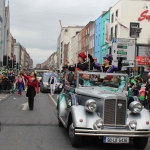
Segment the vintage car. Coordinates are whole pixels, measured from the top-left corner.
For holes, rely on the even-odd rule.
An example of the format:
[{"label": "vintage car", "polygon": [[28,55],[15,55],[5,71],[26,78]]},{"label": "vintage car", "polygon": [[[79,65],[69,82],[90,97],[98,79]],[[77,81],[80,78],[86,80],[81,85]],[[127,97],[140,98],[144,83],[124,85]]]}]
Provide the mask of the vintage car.
[{"label": "vintage car", "polygon": [[72,146],[77,147],[81,146],[82,142],[83,136],[96,136],[103,140],[104,143],[115,143],[119,144],[124,143],[129,143],[132,141],[136,149],[144,149],[148,143],[148,139],[150,135],[150,116],[149,111],[142,106],[137,96],[131,97],[128,100],[126,93],[127,89],[128,75],[122,74],[99,73],[97,72],[77,72],[76,83],[73,82],[73,76],[68,75],[68,82],[61,93],[58,98],[57,106],[58,114],[58,122],[60,127],[64,126],[65,128],[69,128],[69,134],[71,141]]}]

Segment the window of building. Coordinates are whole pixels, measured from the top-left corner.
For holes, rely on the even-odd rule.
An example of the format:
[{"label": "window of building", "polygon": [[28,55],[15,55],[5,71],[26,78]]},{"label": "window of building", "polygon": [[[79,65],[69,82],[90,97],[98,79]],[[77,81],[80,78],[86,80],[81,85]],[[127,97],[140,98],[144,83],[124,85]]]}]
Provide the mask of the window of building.
[{"label": "window of building", "polygon": [[97,47],[97,35],[96,38],[95,44]]},{"label": "window of building", "polygon": [[94,46],[94,38],[93,40],[93,48]]},{"label": "window of building", "polygon": [[111,27],[111,40],[113,37],[113,27]]},{"label": "window of building", "polygon": [[89,27],[88,29],[88,35],[89,33]]},{"label": "window of building", "polygon": [[115,38],[117,38],[118,29],[118,25],[116,25],[115,28]]},{"label": "window of building", "polygon": [[116,10],[116,17],[118,17],[118,10]]},{"label": "window of building", "polygon": [[115,22],[114,21],[114,12],[111,17],[111,23]]},{"label": "window of building", "polygon": [[[130,23],[130,35],[131,37],[135,36],[136,32],[136,29],[139,28],[139,23]],[[139,34],[136,36],[139,37]]]}]

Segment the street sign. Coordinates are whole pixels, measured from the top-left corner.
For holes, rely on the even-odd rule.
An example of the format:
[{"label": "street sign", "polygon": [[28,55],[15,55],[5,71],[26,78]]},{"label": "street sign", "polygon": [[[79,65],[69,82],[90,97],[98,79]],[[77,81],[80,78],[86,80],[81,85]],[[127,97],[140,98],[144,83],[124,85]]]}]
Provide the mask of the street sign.
[{"label": "street sign", "polygon": [[130,67],[134,67],[135,50],[135,40],[133,39],[128,39],[118,38],[116,39],[117,38],[113,39],[112,46],[112,52],[113,60],[112,64],[115,65],[116,65],[119,63],[115,60],[120,60],[118,59],[122,58],[125,64],[126,61],[126,63],[128,62]]}]

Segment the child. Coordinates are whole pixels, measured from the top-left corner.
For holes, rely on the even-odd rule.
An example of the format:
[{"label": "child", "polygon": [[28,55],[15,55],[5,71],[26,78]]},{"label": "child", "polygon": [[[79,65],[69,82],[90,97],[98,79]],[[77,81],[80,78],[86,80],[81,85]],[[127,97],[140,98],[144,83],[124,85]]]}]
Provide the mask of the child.
[{"label": "child", "polygon": [[25,86],[25,82],[23,77],[20,73],[20,76],[15,83],[15,84],[18,83],[18,95],[22,95],[22,89],[24,84]]}]

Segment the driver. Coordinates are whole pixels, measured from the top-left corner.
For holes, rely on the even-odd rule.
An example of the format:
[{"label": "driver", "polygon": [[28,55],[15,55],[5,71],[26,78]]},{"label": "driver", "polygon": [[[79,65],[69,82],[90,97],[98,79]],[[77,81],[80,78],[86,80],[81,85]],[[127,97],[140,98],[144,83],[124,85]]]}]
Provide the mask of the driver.
[{"label": "driver", "polygon": [[90,61],[93,65],[93,67],[101,72],[108,73],[112,73],[116,71],[120,71],[122,67],[122,57],[118,62],[118,66],[116,66],[112,65],[112,59],[113,61],[112,55],[108,54],[104,57],[103,56],[104,60],[103,65],[101,65],[97,63],[95,63],[93,58],[89,53],[88,56],[90,60]]},{"label": "driver", "polygon": [[91,75],[89,74],[83,74],[80,78],[79,82],[79,86],[91,86],[90,79],[91,79]]}]

